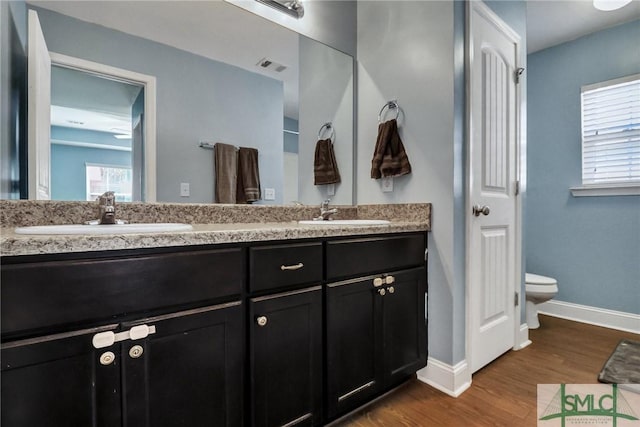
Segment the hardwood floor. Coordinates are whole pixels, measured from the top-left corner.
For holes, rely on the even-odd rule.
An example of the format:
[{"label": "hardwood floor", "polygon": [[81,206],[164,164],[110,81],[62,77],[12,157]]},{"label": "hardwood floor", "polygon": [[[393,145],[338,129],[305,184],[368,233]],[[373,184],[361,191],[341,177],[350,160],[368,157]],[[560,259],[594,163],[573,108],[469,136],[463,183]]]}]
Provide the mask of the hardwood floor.
[{"label": "hardwood floor", "polygon": [[536,427],[536,387],[538,383],[597,383],[597,375],[619,341],[624,338],[640,341],[640,335],[603,328],[546,316],[540,316],[541,328],[530,331],[530,339],[534,342],[523,350],[509,352],[474,374],[471,387],[458,398],[453,398],[417,380],[412,380],[393,393],[336,425],[341,427],[400,426],[469,427],[525,427]]}]

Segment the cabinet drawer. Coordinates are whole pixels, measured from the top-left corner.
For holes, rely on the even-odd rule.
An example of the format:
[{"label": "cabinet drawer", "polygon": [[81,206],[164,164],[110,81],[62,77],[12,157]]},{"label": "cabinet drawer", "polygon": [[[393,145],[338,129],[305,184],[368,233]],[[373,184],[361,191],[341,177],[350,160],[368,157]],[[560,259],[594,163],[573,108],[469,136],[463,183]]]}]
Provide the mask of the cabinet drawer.
[{"label": "cabinet drawer", "polygon": [[318,282],[322,281],[322,262],[323,258],[321,242],[311,243],[258,247],[250,248],[250,288],[251,292],[280,288],[288,286]]},{"label": "cabinet drawer", "polygon": [[215,300],[240,293],[243,285],[243,262],[242,249],[230,249],[197,251],[130,257],[40,262],[2,266],[1,315],[3,335],[24,331],[116,317],[133,313],[209,300]]},{"label": "cabinet drawer", "polygon": [[327,280],[386,272],[423,265],[426,246],[426,235],[421,233],[389,237],[354,239],[341,240],[327,242],[326,254],[327,260]]}]

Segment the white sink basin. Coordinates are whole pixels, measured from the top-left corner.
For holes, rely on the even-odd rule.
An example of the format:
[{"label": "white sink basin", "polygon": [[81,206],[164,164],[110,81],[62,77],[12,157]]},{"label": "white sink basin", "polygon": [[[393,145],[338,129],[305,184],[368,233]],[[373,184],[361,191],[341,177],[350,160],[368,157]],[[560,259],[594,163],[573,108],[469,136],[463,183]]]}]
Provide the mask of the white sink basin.
[{"label": "white sink basin", "polygon": [[385,220],[377,220],[357,219],[352,220],[329,220],[325,221],[315,220],[306,220],[298,221],[299,224],[304,225],[331,226],[366,226],[385,225],[389,225],[391,221]]},{"label": "white sink basin", "polygon": [[14,231],[18,234],[45,235],[53,235],[70,234],[75,235],[82,234],[86,235],[117,234],[152,233],[158,232],[181,231],[188,231],[194,229],[191,225],[179,223],[134,223],[130,224],[114,224],[92,225],[77,224],[67,225],[32,226],[26,227],[17,227]]}]

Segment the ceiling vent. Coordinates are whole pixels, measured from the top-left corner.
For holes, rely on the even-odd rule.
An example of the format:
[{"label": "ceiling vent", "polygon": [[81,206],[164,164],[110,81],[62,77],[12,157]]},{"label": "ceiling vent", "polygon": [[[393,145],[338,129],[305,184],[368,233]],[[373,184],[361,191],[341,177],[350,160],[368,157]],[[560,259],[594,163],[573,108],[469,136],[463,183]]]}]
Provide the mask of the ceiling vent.
[{"label": "ceiling vent", "polygon": [[281,72],[283,71],[288,67],[286,66],[278,63],[265,57],[260,60],[256,65],[264,69],[280,73]]}]

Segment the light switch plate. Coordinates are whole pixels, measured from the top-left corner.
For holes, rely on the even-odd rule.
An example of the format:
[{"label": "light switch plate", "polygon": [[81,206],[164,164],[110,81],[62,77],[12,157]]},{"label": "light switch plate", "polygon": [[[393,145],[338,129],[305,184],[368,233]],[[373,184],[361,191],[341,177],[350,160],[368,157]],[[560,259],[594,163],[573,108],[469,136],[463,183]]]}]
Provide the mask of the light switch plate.
[{"label": "light switch plate", "polygon": [[393,177],[384,177],[386,178],[382,178],[382,185],[381,183],[382,192],[393,192]]},{"label": "light switch plate", "polygon": [[183,197],[189,197],[190,195],[190,184],[188,183],[180,183],[180,196]]},{"label": "light switch plate", "polygon": [[264,191],[264,200],[275,200],[275,189],[273,188],[265,188]]}]

